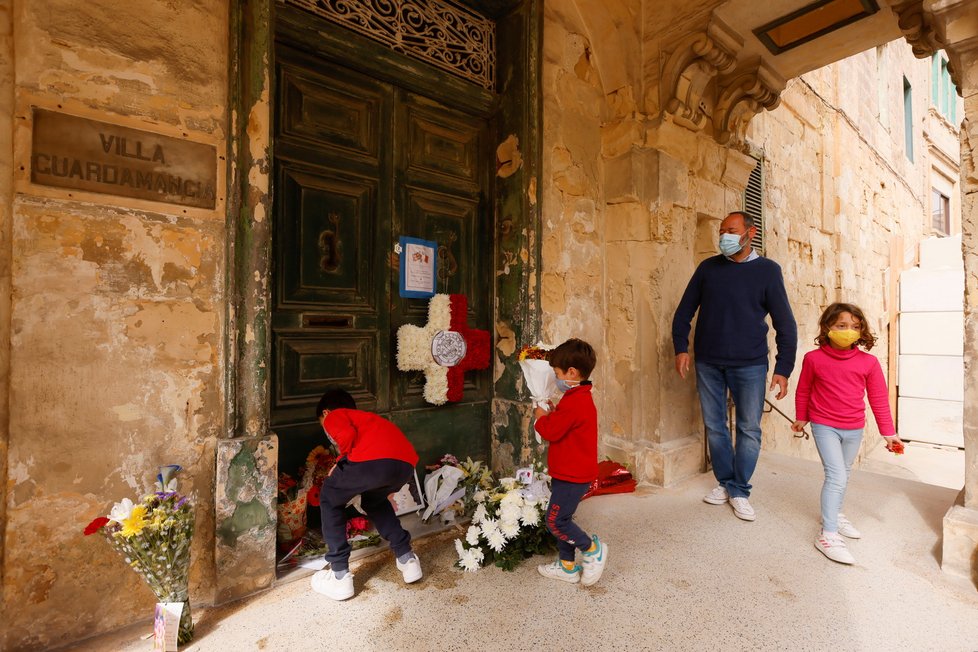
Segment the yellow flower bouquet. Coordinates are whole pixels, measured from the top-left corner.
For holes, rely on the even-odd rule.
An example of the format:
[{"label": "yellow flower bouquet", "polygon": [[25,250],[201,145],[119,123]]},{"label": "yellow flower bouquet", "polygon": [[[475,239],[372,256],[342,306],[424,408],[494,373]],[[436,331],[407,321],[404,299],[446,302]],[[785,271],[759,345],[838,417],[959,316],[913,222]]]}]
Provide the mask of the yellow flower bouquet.
[{"label": "yellow flower bouquet", "polygon": [[95,518],[84,530],[86,536],[100,531],[109,543],[144,580],[161,603],[183,603],[179,627],[178,642],[182,646],[193,638],[193,625],[188,596],[191,542],[194,529],[194,515],[192,506],[187,497],[180,495],[176,490],[176,481],[172,476],[181,468],[176,465],[162,466],[155,492],[145,495],[137,504],[127,498],[114,505],[108,516]]}]

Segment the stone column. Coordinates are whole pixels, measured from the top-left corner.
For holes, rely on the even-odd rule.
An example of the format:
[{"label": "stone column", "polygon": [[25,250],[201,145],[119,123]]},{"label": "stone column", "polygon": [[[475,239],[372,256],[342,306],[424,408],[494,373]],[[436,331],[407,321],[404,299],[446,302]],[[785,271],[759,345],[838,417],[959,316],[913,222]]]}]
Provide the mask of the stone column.
[{"label": "stone column", "polygon": [[953,66],[955,81],[964,99],[965,119],[960,132],[963,248],[965,271],[965,386],[964,409],[965,485],[957,502],[944,516],[942,568],[947,573],[968,578],[978,586],[978,0],[938,0],[924,3],[925,8],[931,12],[936,30]]}]

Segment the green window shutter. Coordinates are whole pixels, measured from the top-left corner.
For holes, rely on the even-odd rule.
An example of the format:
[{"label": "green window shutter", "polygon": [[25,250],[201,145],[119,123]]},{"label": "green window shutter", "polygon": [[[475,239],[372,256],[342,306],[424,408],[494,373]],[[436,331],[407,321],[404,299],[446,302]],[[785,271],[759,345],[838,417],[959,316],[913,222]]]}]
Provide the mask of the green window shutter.
[{"label": "green window shutter", "polygon": [[932,56],[932,102],[935,107],[939,106],[940,98],[940,77],[941,73],[939,61],[940,55],[935,52]]}]

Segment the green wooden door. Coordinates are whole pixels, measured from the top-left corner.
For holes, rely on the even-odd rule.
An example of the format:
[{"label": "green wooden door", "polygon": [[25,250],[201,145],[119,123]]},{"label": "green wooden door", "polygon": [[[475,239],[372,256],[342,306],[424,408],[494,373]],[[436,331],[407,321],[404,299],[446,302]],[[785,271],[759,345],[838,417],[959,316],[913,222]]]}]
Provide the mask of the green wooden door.
[{"label": "green wooden door", "polygon": [[398,295],[398,260],[393,248],[401,234],[439,242],[438,292],[465,294],[469,300],[469,326],[491,328],[491,243],[487,118],[448,108],[444,102],[412,92],[393,83],[279,44],[277,48],[274,159],[274,247],[270,421],[280,440],[280,468],[294,472],[311,448],[324,440],[314,414],[316,402],[326,387],[341,387],[352,393],[361,409],[375,411],[397,422],[417,448],[424,465],[446,452],[484,458],[488,457],[490,381],[489,370],[467,373],[463,402],[436,407],[422,399],[423,375],[396,370],[396,329],[404,323],[425,324],[429,300],[403,299]]}]

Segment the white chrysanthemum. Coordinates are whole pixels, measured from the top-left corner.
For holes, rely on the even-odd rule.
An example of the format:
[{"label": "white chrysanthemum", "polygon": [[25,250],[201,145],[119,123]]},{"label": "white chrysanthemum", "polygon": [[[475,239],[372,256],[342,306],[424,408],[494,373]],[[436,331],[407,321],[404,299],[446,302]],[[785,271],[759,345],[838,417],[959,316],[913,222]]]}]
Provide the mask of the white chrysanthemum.
[{"label": "white chrysanthemum", "polygon": [[478,545],[479,541],[480,532],[480,528],[476,526],[470,526],[467,531],[466,536],[466,541],[469,545],[474,546]]},{"label": "white chrysanthemum", "polygon": [[484,553],[481,547],[474,547],[468,551],[476,561],[480,564],[484,561]]},{"label": "white chrysanthemum", "polygon": [[487,512],[484,503],[477,504],[477,506],[472,516],[472,524],[477,525],[483,522],[487,517]]},{"label": "white chrysanthemum", "polygon": [[506,542],[506,538],[500,529],[496,528],[491,531],[486,538],[489,547],[496,552],[501,552]]},{"label": "white chrysanthemum", "polygon": [[506,522],[507,523],[517,523],[521,517],[522,511],[521,507],[514,505],[502,505],[499,511],[499,519],[500,523]]},{"label": "white chrysanthemum", "polygon": [[465,550],[461,540],[459,539],[455,539],[454,542],[457,553],[460,559],[462,558],[465,553]]},{"label": "white chrysanthemum", "polygon": [[540,519],[540,511],[534,506],[523,506],[522,513],[520,519],[525,526],[534,526],[538,524]]},{"label": "white chrysanthemum", "polygon": [[521,507],[524,501],[521,490],[511,490],[504,495],[501,501],[501,505],[504,507],[508,505],[514,505],[517,507]]},{"label": "white chrysanthemum", "polygon": [[486,491],[482,490],[477,490],[473,495],[473,501],[480,503],[486,499],[488,495]]},{"label": "white chrysanthemum", "polygon": [[499,530],[507,540],[514,538],[519,534],[520,527],[518,521],[514,521],[512,522],[501,522],[499,526]]},{"label": "white chrysanthemum", "polygon": [[[480,567],[480,561],[474,553],[478,548],[473,548],[466,551],[459,559],[459,565],[464,571],[471,572],[477,571]],[[479,555],[481,556],[481,551],[479,551]]]},{"label": "white chrysanthemum", "polygon": [[488,540],[490,534],[497,529],[497,520],[487,517],[486,517],[480,525],[482,536]]}]

